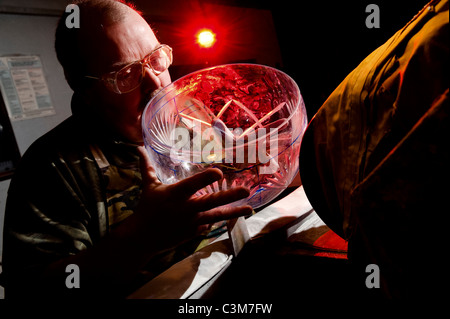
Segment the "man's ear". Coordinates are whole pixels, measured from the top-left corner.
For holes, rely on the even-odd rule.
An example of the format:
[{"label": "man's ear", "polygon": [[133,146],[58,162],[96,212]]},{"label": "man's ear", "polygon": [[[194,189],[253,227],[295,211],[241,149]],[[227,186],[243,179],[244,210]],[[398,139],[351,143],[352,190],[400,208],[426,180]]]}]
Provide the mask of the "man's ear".
[{"label": "man's ear", "polygon": [[64,74],[67,82],[73,91],[81,94],[84,95],[88,93],[91,93],[93,87],[95,83],[90,83],[97,80],[90,79],[83,76],[74,72],[69,72],[66,70],[64,70]]},{"label": "man's ear", "polygon": [[99,103],[96,100],[96,95],[94,85],[88,85],[90,86],[83,85],[85,86],[80,86],[74,90],[73,100],[75,97],[76,99],[75,103],[72,103],[72,113],[75,114],[91,117],[96,111],[95,105]]},{"label": "man's ear", "polygon": [[96,95],[96,91],[94,87],[94,85],[83,85],[79,90],[81,96],[84,104],[90,106],[91,106],[94,104],[95,104]]},{"label": "man's ear", "polygon": [[64,71],[65,76],[68,83],[71,88],[77,95],[81,100],[80,102],[87,105],[91,105],[95,102],[95,98],[96,94],[95,85],[94,81],[98,81],[92,79],[84,78],[80,76],[76,77],[71,77],[68,72]]},{"label": "man's ear", "polygon": [[75,78],[76,77],[71,76],[69,72],[65,69],[64,68],[64,72],[65,78],[68,84],[74,92],[76,92],[78,91],[79,83],[78,84]]}]

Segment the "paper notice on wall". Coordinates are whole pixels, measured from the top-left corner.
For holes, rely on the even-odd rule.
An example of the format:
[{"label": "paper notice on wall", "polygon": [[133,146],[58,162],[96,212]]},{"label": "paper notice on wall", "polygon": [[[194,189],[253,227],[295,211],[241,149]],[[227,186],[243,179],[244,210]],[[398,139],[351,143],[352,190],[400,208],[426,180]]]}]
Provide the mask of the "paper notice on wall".
[{"label": "paper notice on wall", "polygon": [[39,56],[12,56],[8,57],[0,57],[0,88],[9,116],[12,121],[54,115],[55,111],[51,101],[49,90]]}]

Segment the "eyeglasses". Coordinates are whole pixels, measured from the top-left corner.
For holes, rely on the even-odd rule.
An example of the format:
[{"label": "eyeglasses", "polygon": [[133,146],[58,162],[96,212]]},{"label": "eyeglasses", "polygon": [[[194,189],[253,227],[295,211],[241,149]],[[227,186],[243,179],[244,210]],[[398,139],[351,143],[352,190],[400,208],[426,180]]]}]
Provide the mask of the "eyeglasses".
[{"label": "eyeglasses", "polygon": [[127,93],[137,88],[142,82],[144,75],[144,67],[146,66],[150,67],[154,74],[158,75],[167,70],[173,61],[172,48],[166,44],[161,44],[141,60],[133,62],[125,66],[118,71],[107,73],[100,77],[86,76],[85,77],[102,81],[108,89],[118,94]]}]

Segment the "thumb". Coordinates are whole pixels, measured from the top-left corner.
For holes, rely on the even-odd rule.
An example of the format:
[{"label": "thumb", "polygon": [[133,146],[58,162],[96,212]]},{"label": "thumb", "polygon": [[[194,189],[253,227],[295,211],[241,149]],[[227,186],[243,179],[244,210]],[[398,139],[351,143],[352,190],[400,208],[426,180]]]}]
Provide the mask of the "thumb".
[{"label": "thumb", "polygon": [[142,180],[144,188],[157,185],[162,184],[159,180],[156,174],[156,172],[152,165],[150,161],[150,158],[144,146],[137,147],[140,159],[140,169],[142,177]]}]

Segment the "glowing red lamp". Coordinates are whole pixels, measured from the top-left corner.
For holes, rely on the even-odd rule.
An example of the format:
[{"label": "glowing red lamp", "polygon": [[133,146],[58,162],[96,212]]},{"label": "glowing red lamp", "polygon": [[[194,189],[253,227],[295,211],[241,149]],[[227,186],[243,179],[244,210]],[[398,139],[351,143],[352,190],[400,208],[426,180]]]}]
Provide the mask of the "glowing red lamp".
[{"label": "glowing red lamp", "polygon": [[216,41],[216,34],[214,33],[209,29],[201,29],[197,34],[197,43],[198,43],[200,47],[207,48],[209,48],[213,46]]}]

